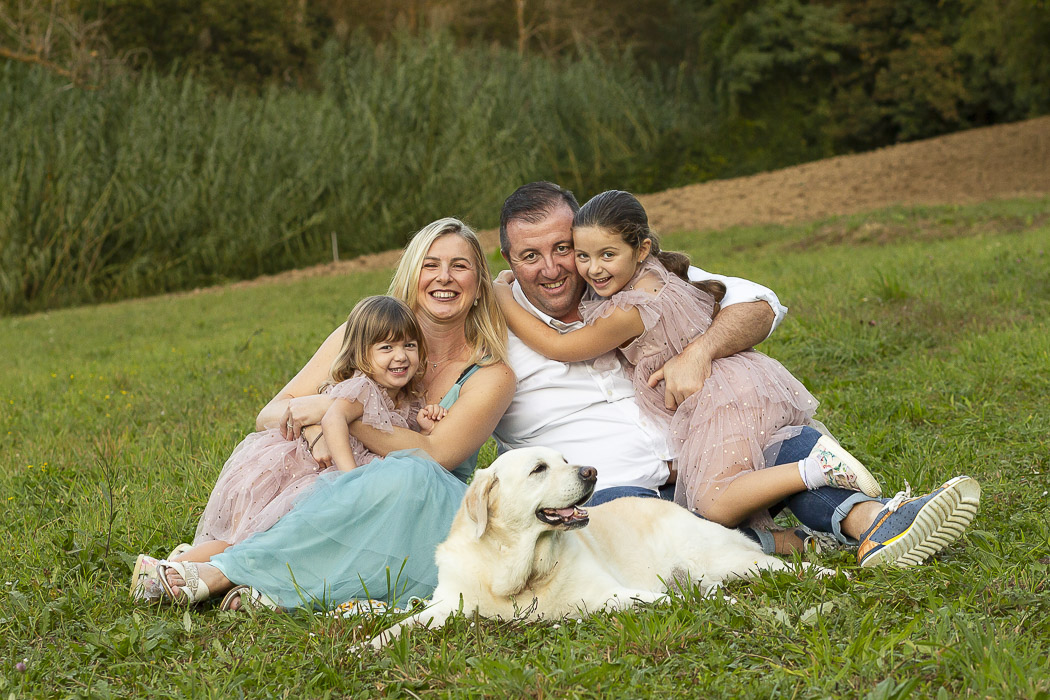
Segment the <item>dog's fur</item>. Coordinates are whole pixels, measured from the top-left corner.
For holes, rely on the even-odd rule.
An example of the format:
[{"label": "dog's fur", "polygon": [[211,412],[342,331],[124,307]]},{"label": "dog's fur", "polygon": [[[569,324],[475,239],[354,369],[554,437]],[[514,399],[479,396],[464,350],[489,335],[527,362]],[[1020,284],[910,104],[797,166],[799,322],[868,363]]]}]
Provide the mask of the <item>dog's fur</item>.
[{"label": "dog's fur", "polygon": [[512,450],[475,475],[446,540],[437,548],[438,584],[430,607],[377,635],[370,643],[378,648],[400,633],[403,627],[424,624],[437,627],[457,611],[491,617],[524,619],[584,615],[593,611],[618,609],[665,598],[669,586],[695,583],[705,591],[727,579],[747,577],[765,569],[787,569],[785,562],[762,553],[761,548],[741,533],[697,517],[677,505],[654,498],[624,498],[583,511],[577,507],[589,499],[595,484],[596,469],[569,465],[557,452],[542,447]]}]

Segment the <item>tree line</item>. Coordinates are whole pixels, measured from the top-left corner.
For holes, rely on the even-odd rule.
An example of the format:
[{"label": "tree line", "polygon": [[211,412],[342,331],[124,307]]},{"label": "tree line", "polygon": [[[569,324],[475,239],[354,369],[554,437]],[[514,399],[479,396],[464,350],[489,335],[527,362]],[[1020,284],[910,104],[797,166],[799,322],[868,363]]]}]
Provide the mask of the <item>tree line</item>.
[{"label": "tree line", "polygon": [[45,63],[89,83],[119,69],[191,72],[222,89],[280,84],[309,89],[318,86],[317,72],[328,44],[346,47],[367,38],[380,44],[399,34],[449,33],[460,45],[491,45],[553,60],[574,60],[585,54],[629,56],[660,80],[703,85],[693,97],[709,101],[727,121],[758,121],[799,135],[795,150],[811,150],[815,140],[833,152],[864,149],[971,127],[1020,119],[1050,111],[1050,2],[1043,0],[705,0],[251,0],[0,0],[0,55]]},{"label": "tree line", "polygon": [[413,230],[439,216],[456,215],[482,227],[493,226],[501,199],[523,181],[543,178],[563,183],[583,198],[612,187],[643,193],[710,179],[737,176],[966,128],[1025,118],[1050,111],[1050,17],[1046,0],[841,1],[553,0],[324,0],[0,0],[0,261],[0,313],[21,312],[170,291],[268,273],[329,260],[333,234],[344,256],[400,247]]}]

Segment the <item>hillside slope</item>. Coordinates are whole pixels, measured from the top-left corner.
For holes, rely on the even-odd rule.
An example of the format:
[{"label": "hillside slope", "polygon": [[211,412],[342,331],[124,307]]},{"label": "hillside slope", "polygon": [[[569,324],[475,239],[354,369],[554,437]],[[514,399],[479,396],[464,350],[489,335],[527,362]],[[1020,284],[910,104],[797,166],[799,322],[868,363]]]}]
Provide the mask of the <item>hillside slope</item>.
[{"label": "hillside slope", "polygon": [[860,154],[837,157],[752,176],[692,185],[641,197],[654,227],[661,231],[690,230],[715,230],[737,225],[796,222],[877,209],[894,205],[939,204],[964,204],[995,198],[1044,195],[1050,192],[1050,116],[1017,123],[970,130],[923,141],[902,144]]}]

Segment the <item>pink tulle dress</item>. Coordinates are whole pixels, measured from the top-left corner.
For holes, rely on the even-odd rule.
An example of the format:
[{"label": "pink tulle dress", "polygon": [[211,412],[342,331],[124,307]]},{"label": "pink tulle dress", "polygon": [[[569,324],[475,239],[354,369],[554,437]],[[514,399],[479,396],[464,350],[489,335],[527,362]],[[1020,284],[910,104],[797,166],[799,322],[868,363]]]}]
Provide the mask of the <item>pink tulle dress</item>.
[{"label": "pink tulle dress", "polygon": [[[667,427],[678,473],[675,501],[701,514],[732,480],[744,473],[772,464],[782,442],[798,434],[801,426],[817,424],[812,418],[819,402],[777,361],[752,349],[712,362],[712,373],[700,391],[691,395],[673,412],[664,407],[664,382],[650,389],[647,378],[711,326],[715,304],[713,297],[668,271],[652,256],[641,265],[633,280],[619,292],[604,300],[590,292],[581,304],[582,319],[589,324],[619,309],[637,308],[646,330],[620,351],[629,363],[639,408],[659,424]],[[751,519],[751,524],[769,527],[771,521],[765,512]]]},{"label": "pink tulle dress", "polygon": [[[291,509],[296,499],[313,485],[319,474],[338,470],[334,466],[324,469],[320,467],[302,440],[287,441],[276,428],[251,433],[237,446],[222,469],[197,527],[194,544],[216,540],[236,544],[254,533],[267,530]],[[395,426],[417,430],[416,414],[422,404],[415,400],[396,407],[386,390],[358,371],[353,377],[330,387],[329,396],[361,402],[364,408],[361,420],[372,427],[388,432]],[[377,457],[351,435],[351,444],[356,465],[363,466]]]}]

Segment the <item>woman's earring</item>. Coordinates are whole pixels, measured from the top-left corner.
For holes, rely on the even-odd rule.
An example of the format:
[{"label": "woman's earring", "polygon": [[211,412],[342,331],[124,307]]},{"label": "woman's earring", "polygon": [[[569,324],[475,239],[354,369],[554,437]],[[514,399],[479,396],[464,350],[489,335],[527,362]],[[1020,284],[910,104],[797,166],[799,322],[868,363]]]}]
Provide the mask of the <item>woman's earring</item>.
[{"label": "woman's earring", "polygon": [[478,300],[476,297],[472,305],[476,307],[478,304]]}]

